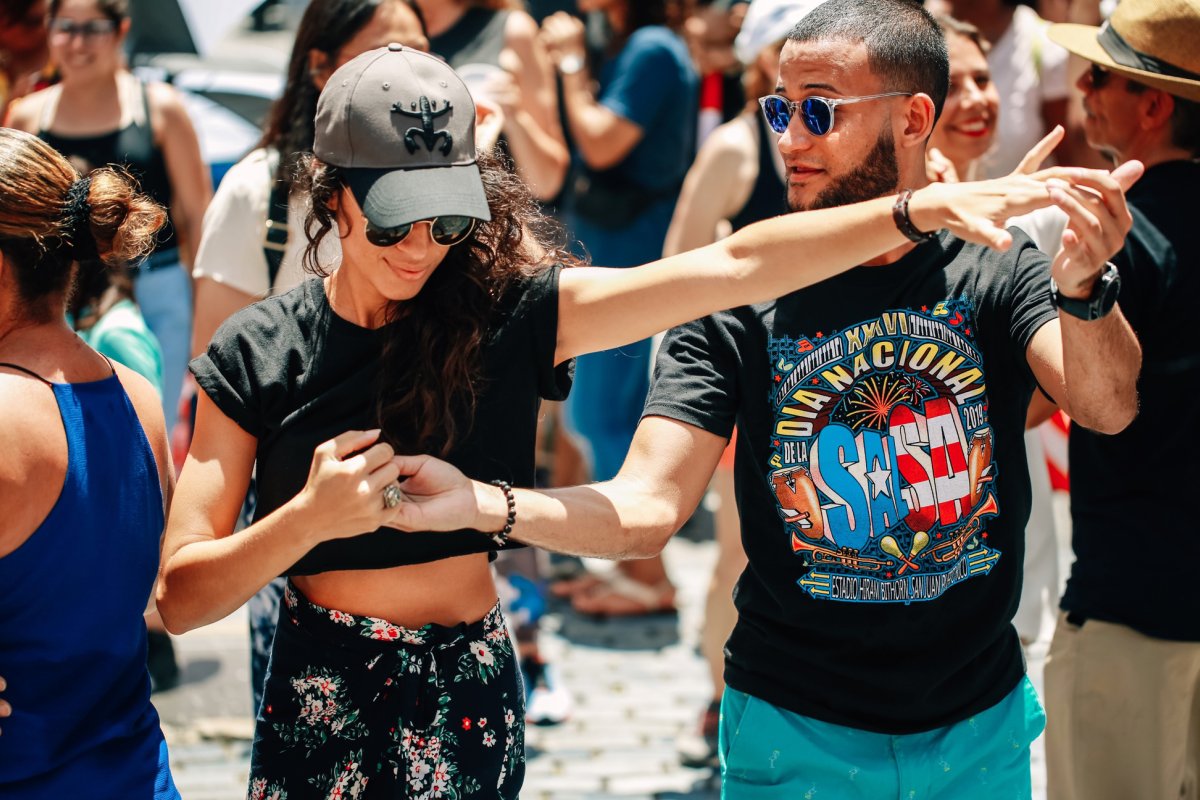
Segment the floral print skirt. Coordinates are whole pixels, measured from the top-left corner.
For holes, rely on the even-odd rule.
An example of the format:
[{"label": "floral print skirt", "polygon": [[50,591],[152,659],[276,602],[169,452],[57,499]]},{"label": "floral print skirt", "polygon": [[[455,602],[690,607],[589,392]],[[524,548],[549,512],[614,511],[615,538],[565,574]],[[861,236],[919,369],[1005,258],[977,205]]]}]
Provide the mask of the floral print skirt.
[{"label": "floral print skirt", "polygon": [[524,692],[504,617],[497,604],[482,620],[447,627],[433,624],[410,630],[382,620],[324,608],[309,601],[289,581],[285,591],[262,704],[258,712],[248,795],[249,800],[362,800],[446,798],[518,798],[524,775]]}]

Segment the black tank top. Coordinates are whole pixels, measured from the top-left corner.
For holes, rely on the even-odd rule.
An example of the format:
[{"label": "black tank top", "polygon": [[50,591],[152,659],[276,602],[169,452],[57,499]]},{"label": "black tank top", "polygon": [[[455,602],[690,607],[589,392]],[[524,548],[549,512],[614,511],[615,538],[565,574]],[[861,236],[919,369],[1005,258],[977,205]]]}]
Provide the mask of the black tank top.
[{"label": "black tank top", "polygon": [[[80,173],[86,175],[96,168],[111,164],[122,165],[139,181],[141,190],[165,208],[170,208],[172,197],[170,182],[163,153],[155,144],[145,84],[139,84],[143,103],[143,120],[136,119],[127,126],[111,132],[97,135],[77,137],[56,134],[47,129],[49,121],[44,113],[37,136],[67,158]],[[156,252],[177,247],[173,228],[169,220],[158,236]]]},{"label": "black tank top", "polygon": [[776,145],[768,136],[765,121],[761,114],[754,114],[758,135],[759,166],[756,180],[749,198],[740,211],[729,220],[734,231],[758,221],[780,215],[788,212],[786,201],[786,186],[779,176],[769,150]]}]

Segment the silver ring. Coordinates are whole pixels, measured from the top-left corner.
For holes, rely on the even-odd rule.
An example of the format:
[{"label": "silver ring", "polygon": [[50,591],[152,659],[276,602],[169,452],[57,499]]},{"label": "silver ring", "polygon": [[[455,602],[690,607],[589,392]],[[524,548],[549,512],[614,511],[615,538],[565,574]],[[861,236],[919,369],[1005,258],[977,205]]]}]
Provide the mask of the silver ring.
[{"label": "silver ring", "polygon": [[393,508],[399,505],[403,499],[403,495],[399,486],[395,483],[391,483],[385,487],[382,491],[384,506],[389,509]]}]

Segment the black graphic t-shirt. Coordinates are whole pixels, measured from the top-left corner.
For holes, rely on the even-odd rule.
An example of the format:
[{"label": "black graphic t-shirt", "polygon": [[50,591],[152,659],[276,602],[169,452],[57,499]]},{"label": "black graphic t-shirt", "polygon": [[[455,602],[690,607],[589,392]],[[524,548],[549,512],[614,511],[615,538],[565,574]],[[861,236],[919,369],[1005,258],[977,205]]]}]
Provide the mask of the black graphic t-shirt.
[{"label": "black graphic t-shirt", "polygon": [[726,311],[673,329],[662,346],[645,414],[669,417],[726,437],[738,425],[734,482],[748,564],[734,592],[739,619],[725,651],[728,685],[800,714],[860,729],[901,734],[953,724],[1000,701],[1025,672],[1018,638],[1010,622],[1018,602],[1030,490],[1022,437],[1027,406],[1036,385],[1024,352],[1036,329],[1057,315],[1049,296],[1049,260],[1018,230],[1012,250],[1000,254],[943,234],[891,265],[859,268],[773,302]]},{"label": "black graphic t-shirt", "polygon": [[1195,190],[1200,177],[1200,162],[1173,161],[1152,166],[1127,194],[1134,223],[1121,252],[1113,260],[1121,272],[1120,308],[1137,334],[1142,347],[1142,368],[1138,383],[1139,414],[1126,429],[1115,435],[1102,435],[1073,424],[1070,434],[1071,503],[1075,559],[1061,607],[1080,616],[1126,625],[1146,635],[1169,640],[1200,642],[1200,595],[1194,589],[1200,554],[1200,520],[1190,514],[1190,494],[1200,483],[1200,462],[1193,449],[1200,436],[1200,348],[1195,332],[1195,304],[1200,292],[1200,232],[1197,228]]}]

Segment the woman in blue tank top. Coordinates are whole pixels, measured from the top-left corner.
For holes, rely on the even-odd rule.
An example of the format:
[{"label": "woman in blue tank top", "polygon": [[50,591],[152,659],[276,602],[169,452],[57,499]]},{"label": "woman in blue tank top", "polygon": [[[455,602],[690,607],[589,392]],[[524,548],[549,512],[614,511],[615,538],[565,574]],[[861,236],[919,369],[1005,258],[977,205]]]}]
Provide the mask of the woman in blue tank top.
[{"label": "woman in blue tank top", "polygon": [[90,259],[110,263],[136,258],[151,248],[165,213],[113,169],[99,169],[83,180],[64,158],[34,136],[7,128],[0,133],[0,306],[0,488],[0,673],[3,677],[6,718],[0,748],[0,796],[35,800],[67,798],[154,800],[179,798],[168,769],[166,746],[149,694],[143,615],[157,575],[169,466],[165,428],[156,392],[144,378],[110,362],[83,344],[66,323],[65,303],[76,262]]}]

